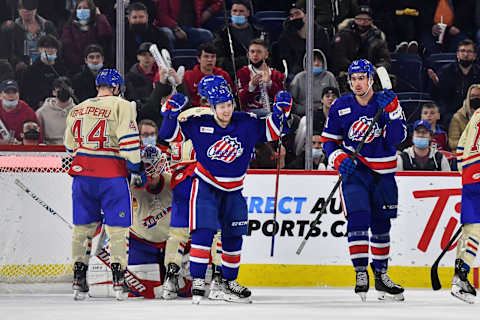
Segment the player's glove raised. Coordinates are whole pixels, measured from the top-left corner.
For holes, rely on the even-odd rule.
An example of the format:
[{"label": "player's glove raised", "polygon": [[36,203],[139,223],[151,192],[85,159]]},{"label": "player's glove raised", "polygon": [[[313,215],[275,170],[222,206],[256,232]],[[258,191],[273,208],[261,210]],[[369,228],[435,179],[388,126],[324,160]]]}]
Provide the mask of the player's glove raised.
[{"label": "player's glove raised", "polygon": [[399,103],[398,98],[394,92],[388,89],[384,89],[384,93],[379,93],[377,99],[379,106],[389,113],[389,116],[392,120],[400,118],[402,114],[402,110]]},{"label": "player's glove raised", "polygon": [[129,170],[129,177],[130,185],[133,186],[141,188],[145,186],[147,181],[147,177],[143,168],[142,163],[133,163],[127,160],[126,168]]},{"label": "player's glove raised", "polygon": [[335,159],[334,162],[334,166],[337,170],[345,179],[347,178],[354,173],[356,167],[356,163],[353,161],[351,159],[345,152],[341,152]]},{"label": "player's glove raised", "polygon": [[274,109],[274,113],[276,113],[275,111],[279,111],[285,115],[287,117],[288,117],[292,108],[293,100],[290,94],[286,91],[281,90],[277,93],[274,100]]},{"label": "player's glove raised", "polygon": [[179,112],[188,104],[189,100],[186,96],[180,93],[176,93],[172,95],[171,95],[162,107],[162,113],[166,115],[178,115]]}]

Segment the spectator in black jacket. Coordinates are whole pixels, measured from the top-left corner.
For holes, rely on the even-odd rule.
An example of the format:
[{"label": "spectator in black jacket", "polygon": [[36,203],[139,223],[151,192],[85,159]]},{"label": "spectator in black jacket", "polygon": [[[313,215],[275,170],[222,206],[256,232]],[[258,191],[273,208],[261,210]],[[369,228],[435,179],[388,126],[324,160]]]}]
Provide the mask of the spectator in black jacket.
[{"label": "spectator in black jacket", "polygon": [[149,17],[147,9],[145,5],[139,2],[133,2],[128,8],[128,23],[125,29],[125,60],[126,68],[129,69],[137,60],[136,56],[138,47],[145,42],[150,42],[156,44],[160,50],[164,48],[171,52],[172,50],[168,36],[159,28],[149,23]]},{"label": "spectator in black jacket", "polygon": [[55,79],[61,76],[66,76],[67,70],[64,64],[58,61],[58,52],[60,45],[59,41],[52,35],[46,35],[39,38],[38,43],[38,48],[40,56],[25,72],[21,85],[23,98],[35,111],[43,104],[45,98],[49,97],[53,88],[52,84]]},{"label": "spectator in black jacket", "polygon": [[[274,62],[274,66],[279,70],[283,69],[281,62],[283,59],[287,62],[289,74],[289,78],[293,78],[294,75],[302,71],[303,71],[303,60],[306,50],[306,33],[307,29],[306,20],[306,10],[304,5],[300,5],[297,3],[292,6],[289,17],[285,23],[284,31],[281,34],[278,41],[278,52],[273,52],[275,61]],[[329,43],[326,31],[321,27],[315,24],[314,39],[314,48],[319,49],[326,55],[328,60],[329,54]]]},{"label": "spectator in black jacket", "polygon": [[102,47],[96,44],[92,44],[87,46],[84,53],[84,58],[85,64],[81,72],[75,75],[72,80],[73,88],[75,92],[75,95],[78,100],[77,103],[83,102],[85,100],[89,98],[95,97],[97,93],[95,82],[95,80],[98,74],[104,67],[104,52]]},{"label": "spectator in black jacket", "polygon": [[[261,27],[251,23],[250,20],[250,12],[248,4],[245,0],[234,0],[230,11],[231,17],[231,23],[228,23],[228,27],[231,34],[236,71],[249,64],[247,55],[250,42],[254,39],[259,38],[266,40],[266,34]],[[228,35],[227,26],[225,26],[215,34],[215,38],[214,42],[217,49],[217,65],[229,73],[232,79],[235,77],[232,63],[232,59]]]}]

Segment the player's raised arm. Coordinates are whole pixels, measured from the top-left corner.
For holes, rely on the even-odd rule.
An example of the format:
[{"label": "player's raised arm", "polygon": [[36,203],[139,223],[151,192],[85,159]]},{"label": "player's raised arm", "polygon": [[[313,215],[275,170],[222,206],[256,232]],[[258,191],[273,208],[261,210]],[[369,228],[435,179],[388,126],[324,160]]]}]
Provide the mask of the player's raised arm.
[{"label": "player's raised arm", "polygon": [[178,142],[183,140],[183,138],[179,122],[178,121],[178,116],[182,110],[188,103],[189,99],[184,95],[180,93],[175,93],[169,97],[162,107],[161,111],[164,118],[161,127],[159,131],[159,137],[164,140],[168,142]]},{"label": "player's raised arm", "polygon": [[407,127],[405,119],[404,119],[402,107],[400,106],[397,95],[393,91],[388,89],[384,89],[382,93],[377,93],[377,101],[381,109],[382,107],[387,114],[388,112],[388,119],[386,119],[385,134],[385,138],[386,142],[395,145],[401,142],[406,138],[407,134]]},{"label": "player's raised arm", "polygon": [[273,141],[277,140],[281,135],[288,133],[289,127],[288,120],[292,108],[293,100],[290,94],[286,91],[281,90],[277,93],[275,97],[273,108],[273,112],[267,116],[265,120],[266,124],[265,134],[266,134],[267,141]]}]

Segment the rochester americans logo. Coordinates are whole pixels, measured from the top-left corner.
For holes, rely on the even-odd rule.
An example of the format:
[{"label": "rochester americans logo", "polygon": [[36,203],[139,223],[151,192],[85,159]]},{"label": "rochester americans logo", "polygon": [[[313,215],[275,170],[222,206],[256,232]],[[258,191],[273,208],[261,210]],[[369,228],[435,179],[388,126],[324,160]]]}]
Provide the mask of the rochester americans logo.
[{"label": "rochester americans logo", "polygon": [[[353,141],[361,141],[373,120],[372,118],[367,118],[366,116],[362,116],[362,117],[353,123],[350,127],[348,134],[348,138]],[[379,137],[381,135],[381,131],[376,122],[374,128],[370,133],[365,142],[366,143],[370,143],[375,137]]]},{"label": "rochester americans logo", "polygon": [[213,160],[219,160],[224,162],[229,163],[233,162],[236,158],[241,156],[244,150],[243,149],[240,142],[237,141],[237,138],[233,138],[229,136],[225,136],[220,140],[211,145],[207,151],[207,156]]}]

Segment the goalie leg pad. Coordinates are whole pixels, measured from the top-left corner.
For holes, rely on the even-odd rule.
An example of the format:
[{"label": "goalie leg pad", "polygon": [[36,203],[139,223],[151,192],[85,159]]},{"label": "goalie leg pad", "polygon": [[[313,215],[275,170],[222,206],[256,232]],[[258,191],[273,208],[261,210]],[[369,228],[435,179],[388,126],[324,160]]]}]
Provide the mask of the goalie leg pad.
[{"label": "goalie leg pad", "polygon": [[89,264],[89,269],[87,273],[87,281],[90,287],[89,294],[90,297],[99,298],[111,297],[115,297],[112,285],[112,273],[109,267],[100,261],[96,256],[91,256]]},{"label": "goalie leg pad", "polygon": [[110,239],[110,263],[120,263],[121,266],[126,266],[128,261],[128,239],[129,229],[125,227],[115,227],[106,225],[106,232]]},{"label": "goalie leg pad", "polygon": [[74,225],[72,237],[72,258],[73,262],[81,262],[88,265],[88,260],[91,253],[92,247],[92,239],[97,227],[97,222],[84,225]]},{"label": "goalie leg pad", "polygon": [[189,232],[188,228],[180,228],[170,227],[169,232],[169,237],[166,244],[165,253],[165,267],[167,267],[169,263],[174,263],[178,266],[182,266],[182,260],[185,250],[185,246],[189,239]]},{"label": "goalie leg pad", "polygon": [[[130,265],[126,268],[138,278],[142,280],[147,280],[153,287],[154,298],[160,298],[162,295],[162,290],[161,271],[160,266],[157,262],[152,264]],[[134,291],[136,289],[129,283],[133,288]]]},{"label": "goalie leg pad", "polygon": [[479,244],[480,234],[480,224],[475,223],[473,224],[464,224],[463,227],[462,234],[457,246],[457,250],[456,259],[462,259],[468,266],[472,266],[474,261],[477,254]]}]

